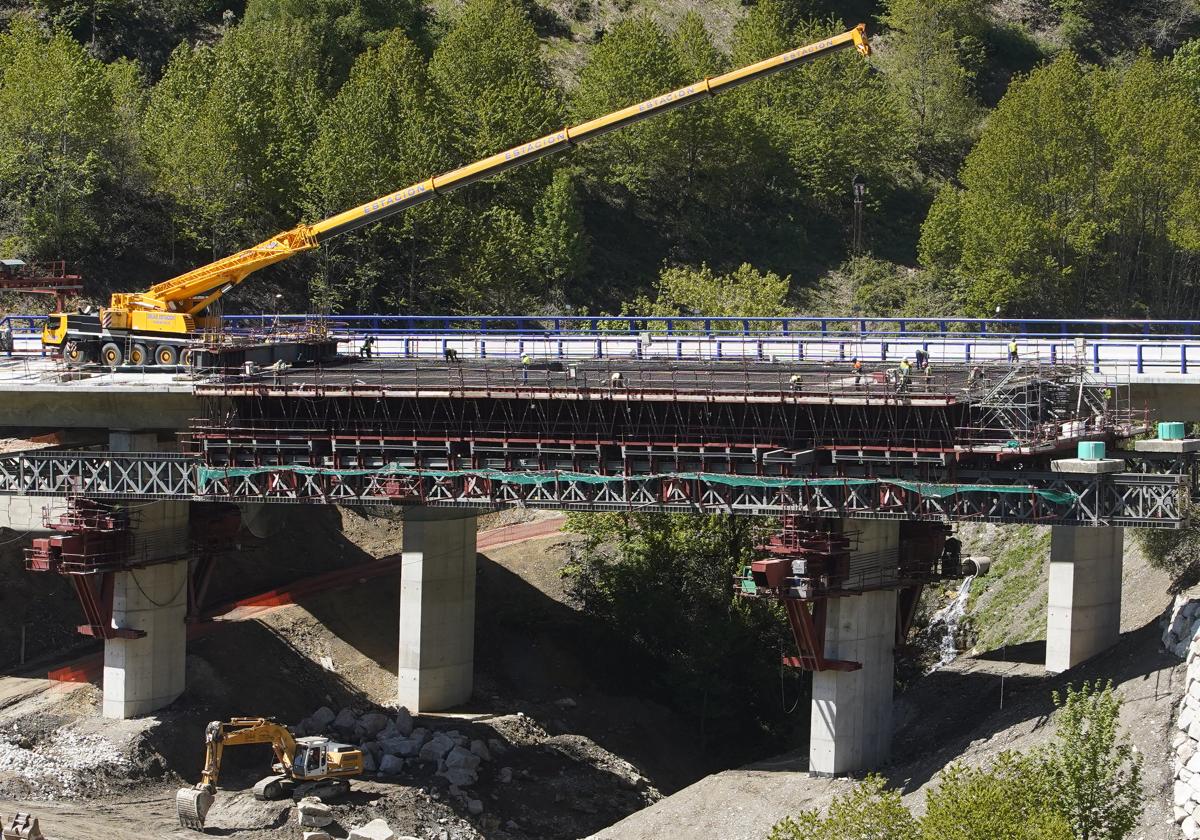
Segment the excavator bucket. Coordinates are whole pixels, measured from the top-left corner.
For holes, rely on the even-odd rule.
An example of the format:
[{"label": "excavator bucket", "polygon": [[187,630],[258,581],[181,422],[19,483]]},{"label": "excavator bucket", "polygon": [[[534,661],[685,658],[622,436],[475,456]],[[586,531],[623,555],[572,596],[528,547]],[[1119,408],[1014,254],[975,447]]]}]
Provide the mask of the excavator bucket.
[{"label": "excavator bucket", "polygon": [[176,796],[176,806],[179,823],[183,827],[199,831],[203,831],[207,814],[214,801],[214,795],[205,789],[191,788],[179,789]]},{"label": "excavator bucket", "polygon": [[40,829],[38,820],[27,813],[18,812],[8,826],[3,828],[2,837],[6,840],[46,840]]}]

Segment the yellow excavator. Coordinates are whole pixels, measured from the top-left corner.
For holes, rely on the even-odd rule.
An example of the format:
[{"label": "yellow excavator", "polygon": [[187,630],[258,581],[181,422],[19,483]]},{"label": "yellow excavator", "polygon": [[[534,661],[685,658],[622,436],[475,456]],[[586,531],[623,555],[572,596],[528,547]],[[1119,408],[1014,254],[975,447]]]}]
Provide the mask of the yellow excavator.
[{"label": "yellow excavator", "polygon": [[194,787],[180,789],[176,795],[176,810],[181,826],[202,831],[209,811],[215,799],[223,752],[226,747],[249,744],[270,744],[274,751],[273,774],[260,780],[253,788],[254,797],[261,800],[274,800],[288,797],[316,796],[322,799],[334,799],[349,792],[349,780],[363,773],[363,754],[358,748],[318,736],[295,738],[286,727],[266,718],[238,717],[225,722],[215,720],[207,725],[205,733],[206,749],[205,762],[200,781]]},{"label": "yellow excavator", "polygon": [[43,329],[42,344],[60,353],[70,366],[96,361],[111,367],[123,365],[176,365],[199,334],[219,330],[221,319],[202,315],[207,308],[257,270],[317,247],[327,239],[389,217],[432,198],[632,124],[842,49],[854,47],[864,56],[871,54],[863,23],[853,29],[661,95],[531,141],[397,191],[313,224],[303,224],[247,249],[135,293],[113,293],[109,306],[96,312],[50,314]]}]

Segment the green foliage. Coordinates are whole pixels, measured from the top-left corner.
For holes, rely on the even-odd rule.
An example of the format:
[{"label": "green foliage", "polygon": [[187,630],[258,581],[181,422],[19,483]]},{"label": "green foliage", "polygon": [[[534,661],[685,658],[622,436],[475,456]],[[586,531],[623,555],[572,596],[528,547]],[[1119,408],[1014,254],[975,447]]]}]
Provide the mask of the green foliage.
[{"label": "green foliage", "polygon": [[1200,513],[1193,502],[1185,498],[1182,502],[1185,524],[1180,529],[1136,529],[1135,537],[1145,553],[1151,565],[1168,573],[1172,580],[1171,589],[1177,593],[1200,583]]},{"label": "green foliage", "polygon": [[867,255],[851,258],[838,269],[839,279],[853,290],[851,314],[882,316],[934,317],[955,315],[962,310],[958,292],[951,284],[953,279],[941,277],[937,272],[908,268]]},{"label": "green foliage", "polygon": [[980,31],[986,5],[980,0],[888,0],[881,20],[891,31],[880,59],[889,79],[906,105],[915,131],[915,158],[925,171],[948,177],[956,171],[974,136],[983,112],[971,93],[972,73],[964,66],[959,45],[974,37],[966,33]]},{"label": "green foliage", "polygon": [[716,275],[707,265],[701,264],[700,268],[676,267],[663,269],[657,284],[657,298],[653,300],[643,296],[623,307],[623,314],[641,314],[661,316],[696,315],[767,318],[791,314],[786,302],[791,278],[760,271],[745,263],[728,274]]},{"label": "green foliage", "polygon": [[160,83],[153,89],[143,125],[143,142],[157,187],[179,207],[176,217],[180,235],[198,244],[210,246],[213,256],[293,225],[302,211],[303,175],[310,147],[325,100],[321,91],[322,61],[313,50],[309,33],[297,23],[265,23],[236,27],[214,47],[177,48]]},{"label": "green foliage", "polygon": [[849,794],[836,797],[830,805],[824,818],[815,810],[803,812],[794,818],[788,817],[774,825],[767,840],[918,840],[918,823],[902,804],[899,792],[886,787],[886,780],[877,776],[869,776],[866,780],[855,786]]},{"label": "green foliage", "polygon": [[1056,732],[1051,743],[1023,754],[1003,751],[990,767],[972,767],[954,763],[943,770],[927,796],[925,813],[917,820],[904,808],[898,792],[887,790],[883,780],[872,776],[850,793],[836,798],[823,818],[815,810],[782,821],[773,828],[767,840],[979,840],[1124,840],[1136,829],[1142,809],[1141,758],[1117,729],[1121,702],[1109,683],[1102,687],[1099,681],[1076,690],[1068,686],[1065,698],[1054,692]]},{"label": "green foliage", "polygon": [[113,206],[111,198],[137,189],[136,145],[123,120],[136,120],[141,98],[140,82],[136,69],[125,61],[107,66],[89,56],[79,44],[63,34],[46,34],[32,19],[20,16],[0,39],[0,219],[8,252],[32,258],[65,258],[92,268],[102,255],[109,261],[121,257],[122,228],[131,226],[126,205]]},{"label": "green foliage", "polygon": [[1094,684],[1085,683],[1077,690],[1068,685],[1065,697],[1054,692],[1054,701],[1058,709],[1056,737],[1043,756],[1050,800],[1069,824],[1076,840],[1123,840],[1136,828],[1143,808],[1143,791],[1141,781],[1142,758],[1118,729],[1121,701],[1114,693],[1111,681],[1102,686],[1098,679]]},{"label": "green foliage", "polygon": [[584,611],[620,632],[657,664],[646,682],[676,709],[694,719],[702,734],[723,732],[718,748],[735,758],[759,743],[765,729],[780,723],[779,674],[780,618],[765,603],[747,603],[735,597],[732,587],[733,574],[751,557],[759,522],[747,517],[621,513],[571,514],[565,528],[584,537],[564,572],[571,595]]},{"label": "green foliage", "polygon": [[1054,809],[1051,798],[1050,781],[1044,762],[1035,754],[1025,756],[1004,751],[991,767],[973,768],[953,763],[939,774],[936,787],[929,793],[919,835],[922,840],[1073,840],[1071,829],[1065,817]]},{"label": "green foliage", "polygon": [[961,171],[962,188],[944,187],[922,229],[921,255],[927,264],[958,272],[966,281],[966,303],[971,314],[991,314],[998,305],[1005,314],[1026,315],[1149,313],[1159,317],[1176,317],[1194,301],[1197,280],[1197,212],[1200,205],[1200,150],[1193,141],[1200,128],[1200,103],[1188,90],[1185,75],[1166,63],[1143,56],[1125,68],[1087,69],[1072,54],[1066,54],[1012,85],[989,121]]}]

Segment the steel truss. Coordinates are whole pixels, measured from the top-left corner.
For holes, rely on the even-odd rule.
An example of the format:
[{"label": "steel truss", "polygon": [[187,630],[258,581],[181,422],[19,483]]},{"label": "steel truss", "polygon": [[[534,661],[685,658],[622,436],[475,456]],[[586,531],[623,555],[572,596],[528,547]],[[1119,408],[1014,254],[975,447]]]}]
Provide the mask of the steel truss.
[{"label": "steel truss", "polygon": [[[352,472],[283,466],[230,471],[178,453],[28,452],[0,455],[0,495],[79,496],[101,499],[190,499],[204,501],[339,504],[401,504],[495,509],[512,506],[567,510],[726,513],[744,515],[799,514],[814,517],[883,518],[905,520],[973,521],[1172,528],[1181,525],[1187,479],[1179,474],[1124,473],[1094,476],[1019,471],[959,472],[954,479],[963,490],[948,495],[936,492],[937,484],[903,487],[884,479],[867,483],[854,480],[783,486],[754,486],[754,476],[717,476],[709,474],[626,475],[617,480],[598,481],[596,475],[554,472],[553,479],[528,482],[529,470],[460,473],[400,474],[367,470]],[[1063,494],[1058,502],[1037,490]],[[1015,487],[1032,488],[1027,492],[1013,492]]]}]

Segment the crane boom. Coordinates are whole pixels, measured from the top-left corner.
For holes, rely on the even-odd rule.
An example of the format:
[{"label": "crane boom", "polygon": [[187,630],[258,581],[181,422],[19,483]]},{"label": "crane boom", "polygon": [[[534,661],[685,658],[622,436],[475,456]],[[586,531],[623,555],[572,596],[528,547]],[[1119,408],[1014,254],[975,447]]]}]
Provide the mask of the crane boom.
[{"label": "crane boom", "polygon": [[[223,286],[240,282],[254,271],[314,247],[332,237],[384,219],[443,194],[640,121],[786,69],[825,54],[855,45],[864,55],[870,54],[863,23],[849,31],[695,83],[574,126],[568,127],[434,177],[416,183],[316,223],[296,227],[255,246],[152,287],[147,292],[126,296],[128,303],[156,308],[179,298],[197,299],[204,307],[225,291]],[[200,311],[192,306],[189,313]]]},{"label": "crane boom", "polygon": [[158,341],[189,337],[197,327],[198,314],[254,272],[308,250],[333,237],[389,217],[441,195],[654,116],[716,95],[751,81],[769,76],[826,54],[853,47],[865,56],[871,54],[864,23],[850,30],[686,86],[544,136],[401,189],[312,224],[302,224],[258,244],[135,293],[113,293],[110,303],[86,334],[76,337],[65,314],[49,322],[43,333],[43,343],[52,346],[110,335]]}]

